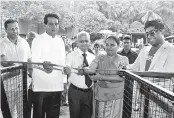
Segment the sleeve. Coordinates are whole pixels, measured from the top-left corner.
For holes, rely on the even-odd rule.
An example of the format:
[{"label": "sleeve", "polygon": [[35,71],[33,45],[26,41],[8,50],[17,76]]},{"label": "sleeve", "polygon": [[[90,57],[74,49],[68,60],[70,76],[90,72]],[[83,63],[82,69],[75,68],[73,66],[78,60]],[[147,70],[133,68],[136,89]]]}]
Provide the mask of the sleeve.
[{"label": "sleeve", "polygon": [[129,65],[129,61],[127,57],[123,57],[125,58],[124,61],[124,66],[125,66]]},{"label": "sleeve", "polygon": [[66,56],[65,45],[62,39],[62,59],[63,57],[62,62],[63,60],[62,65],[65,66],[66,66]]},{"label": "sleeve", "polygon": [[3,44],[1,41],[0,46],[0,55],[2,56],[6,56],[6,52]]},{"label": "sleeve", "polygon": [[91,63],[89,66],[90,69],[92,70],[96,70],[98,67],[99,62],[101,57],[99,56],[97,56]]},{"label": "sleeve", "polygon": [[140,58],[143,53],[143,48],[138,55],[138,56],[133,64],[129,64],[127,67],[127,69],[129,69],[135,71],[140,71]]},{"label": "sleeve", "polygon": [[32,55],[31,54],[31,50],[29,45],[27,41],[25,43],[25,47],[24,47],[26,50],[27,55],[27,59],[31,59]]},{"label": "sleeve", "polygon": [[42,53],[42,42],[40,41],[40,37],[42,36],[38,36],[35,40],[33,40],[31,48],[32,56],[32,62],[41,62],[42,63],[43,62]]},{"label": "sleeve", "polygon": [[174,71],[174,64],[172,64],[174,59],[174,46],[172,46],[171,51],[170,49],[169,54],[166,61],[165,60],[164,66],[163,64],[164,70],[162,71],[166,72],[170,72],[173,73]]},{"label": "sleeve", "polygon": [[67,54],[66,58],[65,63],[66,66],[71,67],[72,57],[72,53],[68,53],[70,54]]}]

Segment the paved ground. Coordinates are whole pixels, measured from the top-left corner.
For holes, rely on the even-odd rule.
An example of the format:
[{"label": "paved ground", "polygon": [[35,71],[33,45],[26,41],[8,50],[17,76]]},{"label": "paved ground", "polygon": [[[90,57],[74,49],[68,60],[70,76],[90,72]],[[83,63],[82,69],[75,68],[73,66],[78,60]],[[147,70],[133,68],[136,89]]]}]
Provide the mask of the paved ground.
[{"label": "paved ground", "polygon": [[70,118],[69,113],[69,107],[67,106],[61,106],[60,115],[60,117],[58,118]]}]

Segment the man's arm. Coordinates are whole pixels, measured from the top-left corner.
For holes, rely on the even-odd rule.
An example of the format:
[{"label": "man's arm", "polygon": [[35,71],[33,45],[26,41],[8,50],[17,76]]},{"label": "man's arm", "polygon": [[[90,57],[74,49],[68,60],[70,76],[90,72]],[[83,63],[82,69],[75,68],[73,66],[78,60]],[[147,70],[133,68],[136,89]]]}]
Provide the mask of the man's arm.
[{"label": "man's arm", "polygon": [[7,59],[5,55],[3,53],[1,56],[1,65],[4,67],[7,67],[15,65],[14,64],[9,62],[2,62],[3,61],[7,61]]},{"label": "man's arm", "polygon": [[138,56],[134,62],[135,63],[127,65],[127,69],[133,70],[136,71],[140,71],[140,58],[143,52],[143,48],[138,55]]}]

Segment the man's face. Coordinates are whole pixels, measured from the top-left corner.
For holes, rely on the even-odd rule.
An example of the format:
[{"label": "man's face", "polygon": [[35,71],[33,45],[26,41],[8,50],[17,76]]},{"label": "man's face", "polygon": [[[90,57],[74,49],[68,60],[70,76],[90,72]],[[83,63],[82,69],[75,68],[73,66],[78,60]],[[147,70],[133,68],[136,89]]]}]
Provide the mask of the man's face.
[{"label": "man's face", "polygon": [[53,17],[48,17],[48,21],[46,25],[46,31],[49,35],[54,36],[56,35],[59,29],[59,23],[58,19],[57,19]]},{"label": "man's face", "polygon": [[99,46],[94,46],[94,50],[98,51],[99,50]]},{"label": "man's face", "polygon": [[123,40],[123,45],[124,49],[125,49],[129,50],[131,47],[131,41],[129,40]]},{"label": "man's face", "polygon": [[156,29],[153,27],[150,27],[146,28],[146,30],[147,42],[151,44],[153,46],[157,46],[159,43],[160,45],[160,43],[162,39],[162,35],[161,31]]},{"label": "man's face", "polygon": [[78,45],[79,49],[81,49],[83,51],[88,49],[90,45],[90,40],[86,37],[88,36],[80,36],[78,40]]},{"label": "man's face", "polygon": [[30,35],[27,40],[30,46],[32,45],[32,42],[35,37],[35,36]]},{"label": "man's face", "polygon": [[15,23],[11,23],[7,24],[7,27],[6,32],[8,37],[12,39],[16,39],[18,37],[19,31],[19,27],[17,22],[13,22]]}]

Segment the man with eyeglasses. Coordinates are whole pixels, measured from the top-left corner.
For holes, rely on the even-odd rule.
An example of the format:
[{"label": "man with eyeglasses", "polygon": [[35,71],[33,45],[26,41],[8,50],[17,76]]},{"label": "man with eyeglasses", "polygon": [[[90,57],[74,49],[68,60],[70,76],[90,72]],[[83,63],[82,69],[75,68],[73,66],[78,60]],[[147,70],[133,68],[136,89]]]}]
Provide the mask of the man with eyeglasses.
[{"label": "man with eyeglasses", "polygon": [[[144,71],[163,72],[174,72],[174,66],[173,62],[174,58],[174,46],[165,40],[163,33],[164,27],[164,23],[160,20],[154,20],[150,21],[147,21],[145,24],[145,29],[148,43],[152,45],[148,46],[144,46],[144,47],[140,52],[137,58],[133,64],[127,67],[135,71],[139,71],[144,72]],[[157,78],[158,82],[154,80],[156,79],[154,78],[147,78],[154,83],[158,83],[158,85],[162,86],[162,87],[170,90],[173,91],[172,83],[173,84],[171,79],[166,79],[164,80],[161,78],[159,83],[159,78],[158,80]],[[154,114],[151,110],[151,116],[152,118]],[[153,106],[149,105],[151,106],[149,107],[153,109]],[[168,117],[166,116],[160,116],[163,117]],[[150,104],[152,103],[151,101]],[[144,87],[143,89],[145,89]],[[140,92],[142,92],[141,90]]]},{"label": "man with eyeglasses", "polygon": [[151,21],[147,21],[145,24],[145,29],[147,38],[147,42],[152,45],[150,46],[145,46],[140,52],[137,58],[133,64],[130,67],[135,70],[140,71],[149,71],[166,72],[174,72],[174,64],[172,64],[174,59],[174,46],[165,40],[163,33],[164,27],[164,23],[160,20],[153,20]]},{"label": "man with eyeglasses", "polygon": [[65,62],[65,55],[66,57],[64,41],[57,34],[59,30],[59,25],[60,21],[58,16],[59,15],[50,13],[45,15],[44,19],[45,29],[45,33],[41,34],[42,35],[36,37],[34,41],[33,39],[32,46],[32,61],[35,62],[39,62],[44,63],[44,65],[39,67],[42,67],[45,71],[45,72],[41,70],[35,68],[34,67],[32,76],[33,80],[33,86],[32,88],[35,94],[35,99],[33,107],[33,118],[45,118],[46,115],[46,118],[58,118],[60,113],[61,93],[64,89],[63,79],[64,77],[63,72],[63,68],[62,71],[53,70],[53,67],[48,64],[55,64],[59,65],[64,66]]},{"label": "man with eyeglasses", "polygon": [[68,92],[68,98],[70,113],[70,118],[91,118],[92,114],[92,102],[93,94],[92,89],[93,83],[90,79],[88,75],[79,75],[78,73],[74,73],[75,70],[70,70],[70,68],[68,67],[75,68],[80,68],[88,66],[93,60],[96,57],[88,51],[90,44],[90,37],[89,33],[83,31],[77,34],[77,41],[78,49],[75,50],[68,54],[67,57],[66,62],[67,68],[65,68],[65,74],[66,72],[69,76],[68,81],[69,79],[70,84]]}]

